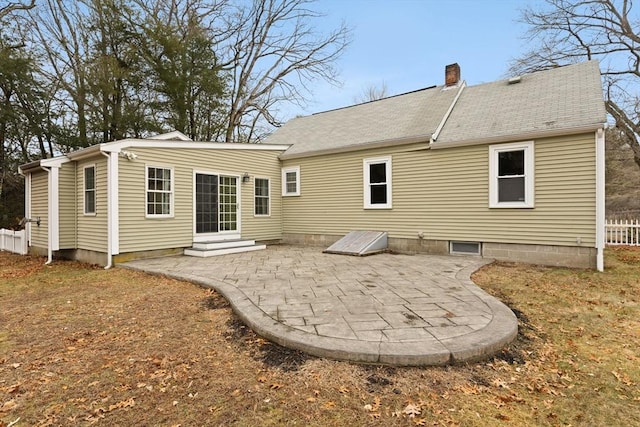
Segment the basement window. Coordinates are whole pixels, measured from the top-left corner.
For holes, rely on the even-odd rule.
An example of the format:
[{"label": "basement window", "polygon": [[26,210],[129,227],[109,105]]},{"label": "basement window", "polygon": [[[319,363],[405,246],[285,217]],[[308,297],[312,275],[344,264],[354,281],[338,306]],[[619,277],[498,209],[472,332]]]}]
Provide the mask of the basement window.
[{"label": "basement window", "polygon": [[481,255],[481,243],[477,242],[450,241],[450,254],[471,255]]}]

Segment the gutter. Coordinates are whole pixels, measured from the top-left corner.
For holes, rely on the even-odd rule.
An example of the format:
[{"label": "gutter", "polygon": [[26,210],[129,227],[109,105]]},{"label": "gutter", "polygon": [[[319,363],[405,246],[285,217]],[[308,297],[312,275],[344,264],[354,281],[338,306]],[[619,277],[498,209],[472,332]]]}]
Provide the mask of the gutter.
[{"label": "gutter", "polygon": [[432,144],[436,141],[439,135],[451,114],[461,95],[466,86],[466,82],[463,80],[457,93],[445,114],[442,119],[440,123],[431,137],[429,143]]},{"label": "gutter", "polygon": [[570,135],[583,133],[594,132],[603,127],[602,122],[587,125],[565,128],[545,130],[538,130],[522,133],[488,137],[484,138],[472,139],[448,142],[436,142],[431,145],[431,149],[441,149],[472,145],[478,145],[494,143],[511,142],[527,140],[531,139]]},{"label": "gutter", "polygon": [[279,160],[284,160],[317,156],[329,154],[333,154],[363,150],[374,148],[378,148],[391,147],[399,145],[404,145],[429,141],[431,134],[423,134],[421,135],[413,136],[396,139],[389,139],[372,142],[363,143],[340,147],[317,150],[309,152],[286,154],[286,152],[279,156]]}]

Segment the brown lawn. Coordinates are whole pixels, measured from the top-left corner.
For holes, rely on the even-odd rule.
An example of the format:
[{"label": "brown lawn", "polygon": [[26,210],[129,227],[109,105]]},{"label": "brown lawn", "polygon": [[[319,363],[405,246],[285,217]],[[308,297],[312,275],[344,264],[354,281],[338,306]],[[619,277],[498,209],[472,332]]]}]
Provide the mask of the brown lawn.
[{"label": "brown lawn", "polygon": [[431,368],[400,368],[360,365],[314,358],[270,344],[243,327],[221,296],[188,283],[116,268],[109,271],[83,264],[59,261],[45,267],[43,259],[0,253],[0,426],[106,425],[110,426],[299,425],[333,426],[346,425],[458,425],[462,426],[505,425],[640,425],[640,249],[623,248],[608,251],[606,273],[495,263],[474,274],[475,282],[504,301],[519,315],[520,333],[515,343],[492,360],[468,365]]}]

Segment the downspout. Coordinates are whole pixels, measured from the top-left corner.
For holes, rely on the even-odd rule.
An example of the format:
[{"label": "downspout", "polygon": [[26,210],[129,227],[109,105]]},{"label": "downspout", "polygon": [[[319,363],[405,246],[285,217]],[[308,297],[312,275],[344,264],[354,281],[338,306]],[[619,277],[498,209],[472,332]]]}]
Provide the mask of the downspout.
[{"label": "downspout", "polygon": [[112,229],[110,209],[111,203],[111,178],[110,180],[111,160],[112,160],[110,154],[100,151],[101,154],[107,157],[107,213],[106,211],[107,219],[107,263],[104,269],[110,269],[112,266]]},{"label": "downspout", "polygon": [[596,248],[597,252],[596,257],[596,266],[598,271],[602,272],[604,268],[605,226],[605,138],[604,128],[601,128],[596,131]]},{"label": "downspout", "polygon": [[48,166],[40,166],[48,173],[48,189],[47,193],[48,199],[48,217],[47,260],[44,265],[50,265],[53,260],[53,250],[56,242],[54,240],[57,236],[57,232],[58,210],[57,205],[58,201],[58,197],[57,191],[53,191],[57,189],[58,182],[57,178],[58,174],[58,168],[54,166],[46,167]]},{"label": "downspout", "polygon": [[450,105],[448,109],[445,113],[440,123],[432,135],[430,139],[430,144],[434,143],[437,139],[443,128],[445,124],[452,112],[457,102],[463,91],[466,86],[466,82],[463,80],[461,83],[457,93],[455,97]]}]

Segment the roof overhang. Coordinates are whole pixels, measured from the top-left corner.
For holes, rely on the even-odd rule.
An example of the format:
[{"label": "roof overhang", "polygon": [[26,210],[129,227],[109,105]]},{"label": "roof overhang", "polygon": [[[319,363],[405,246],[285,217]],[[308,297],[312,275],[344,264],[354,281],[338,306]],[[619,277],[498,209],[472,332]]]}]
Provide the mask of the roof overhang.
[{"label": "roof overhang", "polygon": [[538,130],[514,134],[495,136],[484,138],[480,138],[446,142],[434,142],[430,144],[430,149],[442,149],[474,145],[478,145],[526,140],[578,134],[583,133],[594,132],[605,127],[606,123],[595,123],[587,125],[568,128],[542,130]]},{"label": "roof overhang", "polygon": [[70,161],[70,159],[65,156],[59,156],[59,157],[43,159],[34,161],[20,166],[18,168],[18,172],[21,174],[30,173],[41,170],[45,170],[49,168],[56,167],[61,167],[61,165]]},{"label": "roof overhang", "polygon": [[[280,155],[280,159],[283,160],[311,157],[332,154],[349,152],[380,148],[390,147],[425,142],[423,143],[428,143],[431,137],[431,133],[427,134],[419,135],[409,137],[394,139],[389,139],[364,143],[344,146],[336,148],[332,148],[326,149],[287,154],[286,152]],[[424,148],[428,148],[427,144]]]}]

